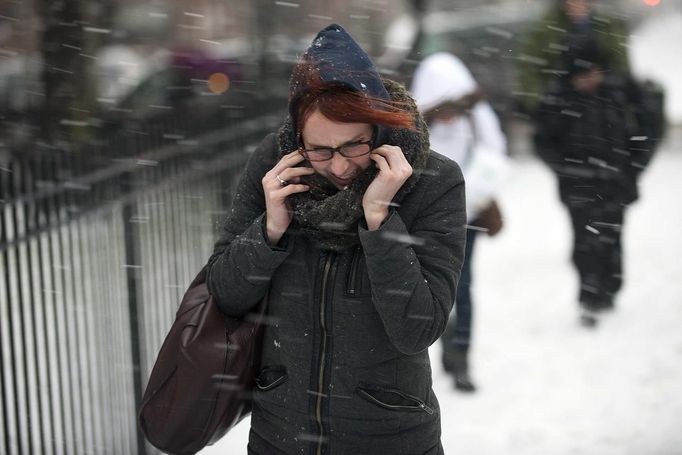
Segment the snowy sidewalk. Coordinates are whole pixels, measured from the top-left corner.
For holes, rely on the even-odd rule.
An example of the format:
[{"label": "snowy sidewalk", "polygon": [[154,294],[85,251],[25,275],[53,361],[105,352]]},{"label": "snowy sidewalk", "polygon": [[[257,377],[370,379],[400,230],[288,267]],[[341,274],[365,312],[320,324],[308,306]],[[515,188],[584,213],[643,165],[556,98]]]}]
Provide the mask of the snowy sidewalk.
[{"label": "snowy sidewalk", "polygon": [[[570,235],[568,216],[559,204],[554,178],[536,159],[526,158],[516,162],[513,175],[500,202],[507,225],[497,238],[480,240],[475,258],[475,328],[472,364],[479,391],[471,396],[454,392],[439,363],[440,345],[432,346],[435,391],[440,400],[443,422],[443,443],[446,454],[481,455],[676,455],[682,453],[682,280],[682,203],[682,157],[678,141],[660,150],[641,180],[640,200],[627,211],[624,238],[625,262],[625,284],[614,313],[606,316],[597,331],[582,328],[577,323],[576,276],[570,264]],[[248,419],[202,455],[245,455],[248,435]]]}]

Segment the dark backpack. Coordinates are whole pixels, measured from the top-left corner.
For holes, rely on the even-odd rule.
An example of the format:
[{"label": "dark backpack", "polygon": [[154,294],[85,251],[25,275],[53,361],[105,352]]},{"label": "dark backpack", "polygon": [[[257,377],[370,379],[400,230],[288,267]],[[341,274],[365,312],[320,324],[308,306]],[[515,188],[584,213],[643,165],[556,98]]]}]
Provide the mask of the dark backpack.
[{"label": "dark backpack", "polygon": [[631,151],[636,152],[638,159],[636,164],[641,170],[646,167],[664,138],[666,127],[664,110],[665,94],[661,85],[651,80],[638,81],[631,78],[628,87],[628,109],[631,113],[628,123],[629,143]]}]

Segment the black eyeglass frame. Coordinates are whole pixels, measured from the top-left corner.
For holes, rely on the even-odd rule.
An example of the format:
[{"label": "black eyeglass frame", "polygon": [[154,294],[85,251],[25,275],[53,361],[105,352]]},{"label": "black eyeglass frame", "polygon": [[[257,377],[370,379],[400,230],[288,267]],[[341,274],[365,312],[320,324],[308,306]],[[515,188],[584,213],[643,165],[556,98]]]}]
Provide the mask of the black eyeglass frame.
[{"label": "black eyeglass frame", "polygon": [[[303,144],[302,138],[299,134],[299,145],[298,153],[302,155],[306,160],[318,162],[331,160],[336,152],[347,158],[356,158],[370,154],[373,148],[375,134],[373,131],[372,137],[366,141],[358,141],[345,144],[338,147],[324,147],[308,149],[303,148],[302,144]],[[357,146],[359,145],[368,145],[368,149],[367,152],[357,155],[351,156],[347,156],[343,151],[344,148]],[[313,159],[311,160],[308,154],[310,152],[320,152],[323,151],[331,151],[329,157],[324,159]]]}]

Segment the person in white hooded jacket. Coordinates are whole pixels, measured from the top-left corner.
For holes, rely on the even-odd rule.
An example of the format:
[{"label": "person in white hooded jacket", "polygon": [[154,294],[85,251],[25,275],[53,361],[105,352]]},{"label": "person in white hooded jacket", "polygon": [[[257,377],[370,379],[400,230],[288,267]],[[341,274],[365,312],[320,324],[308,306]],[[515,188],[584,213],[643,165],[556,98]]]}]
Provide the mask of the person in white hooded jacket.
[{"label": "person in white hooded jacket", "polygon": [[468,223],[465,258],[455,300],[455,310],[450,318],[445,332],[441,338],[443,349],[443,365],[445,370],[454,376],[455,389],[474,392],[475,386],[469,374],[468,356],[471,338],[472,314],[471,286],[472,280],[472,256],[477,232],[487,230],[476,220],[490,210],[497,192],[507,176],[510,166],[506,150],[506,140],[498,119],[490,104],[484,100],[481,90],[470,72],[460,59],[450,53],[440,52],[429,56],[420,63],[414,74],[411,90],[417,105],[429,125],[431,148],[457,162],[463,170],[466,188],[466,207]]}]

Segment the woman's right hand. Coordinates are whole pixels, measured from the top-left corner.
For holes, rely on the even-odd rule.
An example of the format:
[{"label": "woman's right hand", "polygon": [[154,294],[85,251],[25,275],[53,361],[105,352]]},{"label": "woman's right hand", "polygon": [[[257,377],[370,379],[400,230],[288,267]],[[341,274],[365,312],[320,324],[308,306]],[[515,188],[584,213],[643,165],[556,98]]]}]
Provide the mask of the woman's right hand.
[{"label": "woman's right hand", "polygon": [[284,156],[262,179],[262,185],[264,190],[266,207],[266,231],[270,245],[276,245],[288,228],[293,216],[287,204],[287,197],[292,194],[308,191],[310,186],[300,183],[300,176],[315,174],[314,168],[304,167],[293,167],[305,160],[302,155],[295,151]]}]

